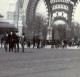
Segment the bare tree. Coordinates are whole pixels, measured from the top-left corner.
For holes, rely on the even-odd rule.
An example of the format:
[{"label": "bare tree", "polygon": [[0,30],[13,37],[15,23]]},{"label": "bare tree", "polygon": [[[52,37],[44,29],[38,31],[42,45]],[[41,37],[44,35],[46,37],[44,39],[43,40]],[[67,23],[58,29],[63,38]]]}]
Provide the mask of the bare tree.
[{"label": "bare tree", "polygon": [[47,32],[47,28],[46,19],[42,18],[44,17],[40,15],[41,16],[36,16],[35,20],[34,21],[34,32],[35,34],[43,37],[44,38],[46,38]]}]

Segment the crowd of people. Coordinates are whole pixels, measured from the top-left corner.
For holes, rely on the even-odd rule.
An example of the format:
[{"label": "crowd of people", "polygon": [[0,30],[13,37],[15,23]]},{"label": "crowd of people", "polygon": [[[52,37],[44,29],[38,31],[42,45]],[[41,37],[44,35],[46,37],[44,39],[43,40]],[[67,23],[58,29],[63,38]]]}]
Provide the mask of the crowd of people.
[{"label": "crowd of people", "polygon": [[24,53],[24,46],[23,45],[26,40],[25,34],[24,33],[20,36],[16,33],[11,31],[9,34],[5,33],[4,36],[1,37],[1,48],[3,43],[4,45],[5,51],[7,51],[12,52],[10,51],[14,52],[13,51],[15,52],[19,52],[19,44],[20,42],[23,50],[22,50]]},{"label": "crowd of people", "polygon": [[12,30],[9,34],[5,33],[1,38],[1,48],[4,44],[4,47],[5,51],[14,52],[19,52],[20,46],[22,47],[22,52],[24,52],[24,48],[26,44],[28,48],[31,48],[31,45],[33,45],[33,50],[36,46],[39,50],[40,47],[40,43],[41,41],[39,37],[40,36],[36,36],[36,38],[34,35],[32,39],[26,38],[25,34],[23,32],[22,35],[19,36],[16,32],[12,32]]},{"label": "crowd of people", "polygon": [[19,36],[17,33],[11,31],[9,34],[5,33],[3,37],[1,39],[1,48],[3,43],[4,45],[5,51],[14,52],[19,52],[20,46],[20,44],[22,48],[22,52],[24,52],[24,48],[26,44],[28,48],[31,48],[32,45],[33,50],[35,48],[39,49],[44,47],[45,49],[45,46],[50,45],[51,45],[52,48],[64,48],[68,46],[71,46],[69,47],[74,46],[75,46],[75,45],[79,47],[80,45],[80,40],[75,41],[73,40],[64,40],[66,39],[59,41],[61,40],[55,40],[49,41],[44,39],[40,39],[40,37],[38,36],[33,36],[33,38],[32,39],[26,38],[25,34],[23,32],[22,35]]}]

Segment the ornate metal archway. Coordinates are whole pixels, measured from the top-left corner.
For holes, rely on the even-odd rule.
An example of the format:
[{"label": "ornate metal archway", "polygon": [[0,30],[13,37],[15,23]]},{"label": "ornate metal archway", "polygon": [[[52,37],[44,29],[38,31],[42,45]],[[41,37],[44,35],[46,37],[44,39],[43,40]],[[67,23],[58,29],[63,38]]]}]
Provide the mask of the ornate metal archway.
[{"label": "ornate metal archway", "polygon": [[[70,15],[70,18],[72,15],[71,16],[72,12],[75,12],[73,11],[73,7],[72,4],[70,3],[72,1],[75,5],[74,6],[77,5],[78,2],[78,0],[44,0],[46,6],[47,6],[47,9],[48,9],[48,17],[50,15],[50,13],[52,13],[52,10],[54,13],[55,11],[60,11],[63,10],[63,11],[68,12],[70,11],[70,14],[68,13],[68,15]],[[26,21],[29,26],[29,23],[31,23],[34,19],[35,18],[35,11],[36,11],[36,7],[37,7],[38,3],[40,0],[29,0],[28,7],[27,7],[26,18],[27,20]],[[69,7],[69,10],[67,11],[65,10],[64,8],[66,6],[66,10]],[[53,6],[57,6],[57,9],[53,9],[54,8]],[[61,8],[58,8],[58,7],[61,7]],[[67,6],[69,6],[67,7]],[[62,7],[64,7],[62,8]],[[70,9],[70,8],[72,8]],[[75,9],[75,8],[74,9]],[[70,19],[71,20],[71,19]]]},{"label": "ornate metal archway", "polygon": [[[79,1],[80,0],[44,0],[45,5],[47,6],[48,12],[48,23],[46,24],[50,25],[51,21],[50,23],[49,20],[54,22],[59,19],[59,20],[63,20],[68,23],[69,28],[71,26],[71,22],[73,17],[74,9],[75,11],[74,5],[76,7]],[[40,0],[29,0],[28,6],[26,12],[26,24],[29,26],[33,25],[34,23],[36,9],[38,4]]]},{"label": "ornate metal archway", "polygon": [[[41,0],[29,0],[29,1],[26,14],[26,21],[29,26],[32,21],[33,23],[33,21],[35,17],[36,8],[38,4],[38,2]],[[45,5],[47,6],[48,12],[48,17],[51,11],[51,5],[49,0],[44,0]]]}]

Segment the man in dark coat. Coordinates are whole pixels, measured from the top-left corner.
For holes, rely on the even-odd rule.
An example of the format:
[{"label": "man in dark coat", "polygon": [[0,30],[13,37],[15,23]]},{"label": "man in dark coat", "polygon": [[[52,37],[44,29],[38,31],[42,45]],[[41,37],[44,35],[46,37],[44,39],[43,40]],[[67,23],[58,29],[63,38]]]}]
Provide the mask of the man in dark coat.
[{"label": "man in dark coat", "polygon": [[2,35],[1,40],[1,47],[2,49],[3,42],[4,40]]},{"label": "man in dark coat", "polygon": [[31,43],[30,39],[27,39],[27,47],[29,47],[30,49]]},{"label": "man in dark coat", "polygon": [[33,49],[34,49],[36,41],[36,39],[34,35],[32,41],[33,45]]},{"label": "man in dark coat", "polygon": [[4,39],[4,45],[5,51],[7,51],[8,41],[8,34],[6,32],[3,37]]},{"label": "man in dark coat", "polygon": [[15,41],[17,48],[17,52],[19,52],[19,42],[20,38],[17,34],[15,40]]},{"label": "man in dark coat", "polygon": [[[12,40],[14,51],[16,52],[17,51],[18,53],[19,49],[19,37],[15,34],[17,33],[13,32],[12,36],[13,38],[13,42]],[[17,45],[17,49],[16,51],[16,47]]]},{"label": "man in dark coat", "polygon": [[40,48],[40,40],[39,36],[37,36],[36,40],[37,46],[37,48]]},{"label": "man in dark coat", "polygon": [[8,36],[9,48],[9,52],[12,50],[13,53],[14,41],[13,36],[13,32],[10,32],[10,34]]}]

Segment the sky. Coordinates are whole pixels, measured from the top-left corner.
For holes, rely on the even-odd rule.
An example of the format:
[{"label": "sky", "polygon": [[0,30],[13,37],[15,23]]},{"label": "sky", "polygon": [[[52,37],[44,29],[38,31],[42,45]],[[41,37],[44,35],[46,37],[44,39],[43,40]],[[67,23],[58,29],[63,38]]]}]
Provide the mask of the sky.
[{"label": "sky", "polygon": [[80,23],[80,3],[79,3],[76,8],[76,10],[74,14],[74,20]]},{"label": "sky", "polygon": [[[0,0],[0,14],[3,14],[5,16],[7,10],[12,10],[13,11],[15,9],[11,9],[15,7],[15,2],[18,0]],[[80,23],[80,9],[79,11],[80,7],[80,3],[79,3],[74,14],[74,20]],[[45,8],[43,2],[41,6],[43,7],[39,8],[44,15],[45,15],[46,10],[45,12],[44,9]],[[13,3],[12,7],[9,7],[10,3],[11,5]]]},{"label": "sky", "polygon": [[0,14],[1,14],[5,15],[7,10],[9,9],[9,4],[11,3],[15,3],[17,1],[15,0],[0,0]]}]

